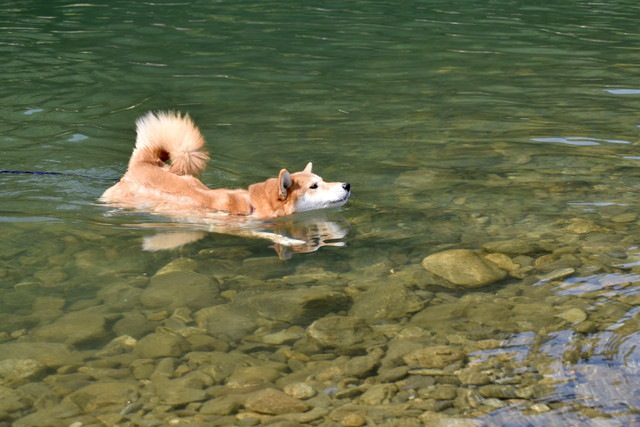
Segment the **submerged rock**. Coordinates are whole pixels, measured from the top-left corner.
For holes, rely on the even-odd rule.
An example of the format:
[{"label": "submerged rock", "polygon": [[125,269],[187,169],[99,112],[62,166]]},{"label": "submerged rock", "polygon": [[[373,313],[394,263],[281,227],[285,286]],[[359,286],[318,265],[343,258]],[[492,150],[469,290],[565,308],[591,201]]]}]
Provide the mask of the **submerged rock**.
[{"label": "submerged rock", "polygon": [[510,273],[517,270],[521,268],[519,264],[514,263],[513,260],[506,255],[499,253],[492,253],[485,256],[485,259],[489,261],[497,266],[501,269],[510,272]]},{"label": "submerged rock", "polygon": [[270,292],[249,297],[246,301],[247,306],[254,308],[259,315],[273,320],[278,320],[298,324],[308,323],[312,320],[322,317],[330,313],[342,310],[348,307],[350,300],[344,293],[333,290],[327,286],[317,286],[313,287]]},{"label": "submerged rock", "polygon": [[578,308],[571,308],[557,315],[563,319],[570,323],[576,324],[584,321],[588,318],[586,312]]},{"label": "submerged rock", "polygon": [[[0,386],[0,421],[5,422],[3,421],[7,420],[6,414],[13,412],[17,412],[22,410],[26,408],[28,404],[22,397],[22,393],[16,392],[17,391],[8,387]],[[5,424],[9,426],[9,423]]]},{"label": "submerged rock", "polygon": [[315,378],[320,381],[326,381],[338,378],[350,377],[351,378],[364,378],[373,374],[377,369],[380,363],[380,360],[383,355],[383,350],[376,348],[368,354],[364,356],[348,357],[342,356],[334,361],[324,370],[316,374]]},{"label": "submerged rock", "polygon": [[482,386],[478,389],[480,395],[485,398],[510,399],[517,398],[516,387],[509,385],[490,384]]},{"label": "submerged rock", "polygon": [[565,268],[562,268],[554,270],[546,274],[542,275],[538,277],[539,281],[542,282],[557,280],[562,279],[573,274],[576,269],[569,267]]},{"label": "submerged rock", "polygon": [[127,335],[135,338],[139,338],[153,331],[158,326],[159,322],[151,321],[141,312],[138,311],[124,312],[122,316],[113,326],[112,329],[118,336]]},{"label": "submerged rock", "polygon": [[278,390],[272,388],[268,388],[253,393],[249,395],[245,403],[245,407],[249,410],[264,414],[275,415],[297,412],[304,412],[310,409],[309,405]]},{"label": "submerged rock", "polygon": [[97,383],[88,385],[70,394],[63,399],[63,403],[73,403],[79,407],[84,413],[91,414],[113,412],[119,412],[127,405],[137,400],[138,396],[137,385],[126,382],[113,382],[103,381]]},{"label": "submerged rock", "polygon": [[204,308],[213,304],[219,289],[217,285],[210,277],[191,271],[170,271],[157,274],[151,278],[149,285],[141,294],[140,300],[145,307],[152,308],[174,309],[180,307],[187,307],[193,310]]},{"label": "submerged rock", "polygon": [[244,367],[251,366],[264,365],[263,361],[258,360],[251,356],[238,352],[205,351],[207,352],[191,352],[186,354],[185,357],[188,366],[193,370],[197,370],[207,375],[216,383],[222,383],[237,369]]},{"label": "submerged rock", "polygon": [[462,384],[469,385],[486,385],[490,383],[491,379],[488,373],[484,372],[481,367],[477,366],[472,366],[464,369],[459,372],[458,377]]},{"label": "submerged rock", "polygon": [[139,288],[130,285],[126,283],[120,283],[118,282],[105,287],[100,290],[97,295],[111,311],[122,311],[136,307],[139,303],[140,295],[143,291]]},{"label": "submerged rock", "polygon": [[436,345],[415,350],[407,354],[403,357],[403,361],[410,367],[429,368],[443,368],[455,362],[463,360],[465,356],[464,352],[455,347],[442,345]]},{"label": "submerged rock", "polygon": [[231,303],[212,306],[204,308],[195,313],[195,317],[199,325],[205,328],[208,334],[215,336],[219,335],[223,335],[235,340],[240,340],[258,327],[257,317],[252,310],[238,303]]},{"label": "submerged rock", "polygon": [[39,376],[45,371],[46,367],[41,363],[33,359],[6,359],[1,361],[0,362],[0,385],[4,385],[12,387],[18,386]]},{"label": "submerged rock", "polygon": [[280,375],[278,371],[270,367],[264,366],[252,366],[246,367],[242,366],[235,369],[233,373],[229,377],[226,382],[226,386],[231,389],[240,390],[245,390],[256,389],[273,382],[278,379]]},{"label": "submerged rock", "polygon": [[105,327],[106,323],[105,316],[94,309],[88,309],[86,310],[71,312],[59,318],[51,324],[45,325],[34,331],[34,336],[39,340],[53,342],[63,342],[72,345],[80,344],[104,338],[107,334]]},{"label": "submerged rock", "polygon": [[505,271],[500,269],[494,264],[485,260],[473,251],[464,249],[455,249],[433,254],[425,258],[422,263],[423,267],[432,273],[443,278],[452,283],[458,285],[472,288],[484,286],[503,279],[506,275]]},{"label": "submerged rock", "polygon": [[244,400],[242,396],[234,395],[229,396],[224,396],[212,399],[203,404],[199,413],[211,415],[230,415],[238,412],[242,407],[241,401]]},{"label": "submerged rock", "polygon": [[600,227],[595,221],[587,219],[579,218],[573,218],[569,220],[570,224],[566,227],[566,231],[570,233],[577,234],[587,234],[595,232],[607,231],[605,227]]},{"label": "submerged rock", "polygon": [[350,315],[370,319],[399,319],[405,317],[408,313],[412,313],[420,310],[424,304],[422,299],[408,290],[406,286],[400,283],[385,283],[383,284],[378,284],[368,289],[357,297],[350,311]]},{"label": "submerged rock", "polygon": [[509,240],[504,240],[485,243],[482,247],[489,252],[498,253],[515,256],[520,255],[528,255],[538,253],[543,251],[540,245],[535,242],[517,239],[513,239]]},{"label": "submerged rock", "polygon": [[288,384],[282,389],[286,394],[294,398],[303,400],[308,399],[314,397],[317,393],[315,389],[309,385],[305,383],[291,383],[293,384]]},{"label": "submerged rock", "polygon": [[391,398],[397,393],[398,387],[394,384],[375,384],[366,390],[357,400],[362,404],[372,406],[379,405],[390,402]]},{"label": "submerged rock", "polygon": [[137,356],[144,358],[178,357],[187,351],[189,347],[188,342],[183,338],[174,334],[162,333],[152,333],[139,340],[135,347],[134,352]]},{"label": "submerged rock", "polygon": [[167,383],[161,381],[156,387],[158,397],[163,404],[174,406],[182,406],[192,402],[197,402],[207,400],[207,394],[205,390],[203,390],[187,386],[184,381],[178,379],[165,382]]},{"label": "submerged rock", "polygon": [[13,359],[33,359],[46,366],[46,367],[55,368],[65,365],[81,364],[83,358],[80,353],[72,352],[67,345],[60,343],[30,342],[18,342],[16,343],[8,343],[0,344],[0,360]]},{"label": "submerged rock", "polygon": [[318,320],[311,324],[307,329],[307,336],[313,341],[324,347],[334,348],[345,354],[357,353],[374,344],[378,337],[364,319],[352,317],[340,316],[329,316]]}]

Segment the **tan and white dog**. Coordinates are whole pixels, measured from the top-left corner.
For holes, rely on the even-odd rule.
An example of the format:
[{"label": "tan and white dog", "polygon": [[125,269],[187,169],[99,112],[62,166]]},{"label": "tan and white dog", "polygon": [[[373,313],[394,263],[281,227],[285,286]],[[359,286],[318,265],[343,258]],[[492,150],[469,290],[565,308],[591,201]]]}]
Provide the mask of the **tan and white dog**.
[{"label": "tan and white dog", "polygon": [[247,189],[210,189],[195,176],[206,167],[209,156],[204,147],[204,138],[189,116],[171,112],[150,112],[138,119],[136,123],[137,137],[135,146],[128,165],[128,169],[119,182],[104,192],[100,200],[113,206],[137,209],[163,214],[176,218],[208,215],[212,213],[223,213],[260,219],[275,218],[299,212],[343,206],[350,196],[350,184],[341,182],[324,182],[321,177],[312,173],[312,164],[308,163],[303,171],[291,173],[282,168],[277,178],[270,178],[263,182],[250,185]]}]

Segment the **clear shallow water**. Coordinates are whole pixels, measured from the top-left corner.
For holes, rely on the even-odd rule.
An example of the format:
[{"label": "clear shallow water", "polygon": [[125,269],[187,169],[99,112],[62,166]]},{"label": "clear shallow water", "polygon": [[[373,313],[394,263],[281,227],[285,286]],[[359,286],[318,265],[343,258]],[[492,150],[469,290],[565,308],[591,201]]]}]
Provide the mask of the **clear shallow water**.
[{"label": "clear shallow water", "polygon": [[[518,308],[518,297],[538,301],[551,318],[538,326],[535,310],[490,323],[481,314],[468,311],[442,321],[440,340],[453,340],[449,329],[505,341],[498,353],[516,354],[522,369],[534,370],[551,384],[536,400],[550,403],[550,410],[534,414],[525,403],[507,401],[504,407],[472,414],[471,419],[522,423],[602,420],[623,424],[636,419],[638,397],[632,386],[637,379],[637,217],[639,99],[637,5],[633,2],[532,5],[525,2],[496,2],[481,7],[469,2],[414,2],[400,6],[381,2],[296,4],[230,3],[63,3],[9,2],[0,20],[1,94],[4,101],[0,131],[3,169],[44,170],[115,179],[124,172],[133,141],[134,119],[148,110],[173,109],[189,112],[206,135],[213,160],[202,179],[211,186],[242,187],[275,174],[282,167],[301,170],[308,160],[325,179],[351,181],[354,195],[343,211],[328,213],[317,220],[350,225],[345,247],[327,247],[280,262],[266,241],[213,234],[175,251],[143,252],[141,242],[169,221],[142,214],[116,213],[95,203],[110,182],[77,177],[0,175],[1,283],[0,323],[9,340],[38,338],[32,331],[53,319],[36,314],[37,298],[52,296],[66,301],[59,314],[106,303],[99,291],[118,281],[133,285],[179,257],[194,259],[199,270],[224,278],[224,289],[242,293],[248,286],[243,278],[272,280],[263,292],[288,287],[312,268],[339,274],[314,284],[356,288],[371,279],[400,282],[390,272],[414,272],[425,256],[450,248],[482,249],[489,242],[511,239],[539,242],[545,248],[535,253],[536,271],[477,290],[445,290],[419,282],[406,284],[435,309],[439,300],[428,300],[424,291],[464,305],[468,298],[486,306],[493,295]],[[583,333],[553,317],[569,306],[579,306],[596,326]],[[568,278],[533,285],[548,262],[576,270]],[[412,317],[377,322],[400,330]],[[309,218],[291,218],[284,225],[309,222]],[[228,270],[213,272],[221,259]],[[459,326],[466,321],[483,332]]]}]

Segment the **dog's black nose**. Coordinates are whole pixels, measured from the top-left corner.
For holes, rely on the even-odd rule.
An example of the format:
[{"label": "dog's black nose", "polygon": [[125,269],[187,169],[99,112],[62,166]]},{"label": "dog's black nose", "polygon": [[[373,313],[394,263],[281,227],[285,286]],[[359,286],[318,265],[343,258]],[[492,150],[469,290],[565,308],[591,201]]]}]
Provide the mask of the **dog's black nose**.
[{"label": "dog's black nose", "polygon": [[343,183],[342,186],[346,191],[350,191],[350,183]]}]

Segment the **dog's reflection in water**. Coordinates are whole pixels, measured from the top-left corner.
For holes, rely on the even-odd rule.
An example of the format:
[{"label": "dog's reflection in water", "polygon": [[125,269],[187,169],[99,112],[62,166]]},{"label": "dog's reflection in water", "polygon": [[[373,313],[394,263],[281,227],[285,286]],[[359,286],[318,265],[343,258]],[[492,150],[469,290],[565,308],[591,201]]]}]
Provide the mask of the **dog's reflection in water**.
[{"label": "dog's reflection in water", "polygon": [[277,234],[289,236],[304,243],[294,244],[274,243],[273,247],[281,259],[289,259],[295,253],[309,253],[317,251],[321,247],[328,246],[341,247],[346,245],[345,239],[350,229],[349,223],[343,218],[339,221],[334,217],[332,221],[325,217],[321,219],[307,214],[307,218],[303,221],[279,221],[279,227],[276,227]]},{"label": "dog's reflection in water", "polygon": [[325,246],[345,246],[345,239],[350,229],[349,223],[342,216],[314,212],[287,217],[271,221],[260,221],[240,220],[229,217],[199,218],[183,223],[145,224],[145,226],[160,229],[170,228],[170,230],[161,232],[143,238],[143,249],[147,251],[157,251],[175,249],[202,239],[211,233],[215,233],[268,240],[273,243],[272,247],[281,259],[290,259],[294,253],[312,253]]}]

